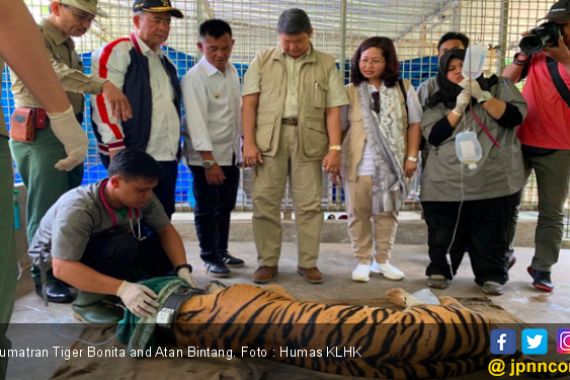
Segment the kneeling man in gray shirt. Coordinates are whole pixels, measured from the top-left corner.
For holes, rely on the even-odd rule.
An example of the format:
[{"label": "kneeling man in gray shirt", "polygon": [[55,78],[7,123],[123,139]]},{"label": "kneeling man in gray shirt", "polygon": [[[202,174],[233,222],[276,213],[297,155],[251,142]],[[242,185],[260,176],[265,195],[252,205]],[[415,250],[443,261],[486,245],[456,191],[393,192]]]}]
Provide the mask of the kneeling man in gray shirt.
[{"label": "kneeling man in gray shirt", "polygon": [[78,297],[72,306],[76,318],[89,323],[106,323],[118,321],[121,317],[120,309],[108,306],[113,304],[106,295],[115,295],[121,298],[126,307],[136,315],[143,317],[149,316],[156,312],[158,305],[155,301],[157,296],[150,288],[134,282],[147,278],[175,274],[193,286],[197,286],[191,275],[191,266],[187,264],[185,251],[182,241],[153,192],[161,174],[161,166],[149,155],[141,151],[126,150],[117,154],[108,168],[109,177],[93,184],[68,191],[51,207],[43,218],[30,246],[29,253],[33,261],[45,272],[50,263],[55,277],[79,289]]}]

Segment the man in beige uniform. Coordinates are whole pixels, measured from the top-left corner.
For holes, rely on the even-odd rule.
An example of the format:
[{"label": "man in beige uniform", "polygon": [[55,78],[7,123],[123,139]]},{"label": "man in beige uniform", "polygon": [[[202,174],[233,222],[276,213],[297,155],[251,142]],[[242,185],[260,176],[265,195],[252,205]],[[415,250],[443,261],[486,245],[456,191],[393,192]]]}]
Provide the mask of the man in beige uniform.
[{"label": "man in beige uniform", "polygon": [[[71,106],[51,67],[39,32],[25,4],[20,0],[1,0],[0,5],[0,62],[0,70],[4,69],[4,60],[20,75],[38,98],[54,121],[53,126],[62,137],[64,141],[68,141],[69,131],[82,130],[70,110]],[[5,352],[12,346],[5,333],[6,333],[14,301],[16,285],[17,267],[13,236],[13,183],[12,164],[8,142],[8,134],[0,106],[0,241],[2,245],[0,253],[0,352]],[[8,359],[6,355],[0,355],[0,380],[5,378]]]},{"label": "man in beige uniform", "polygon": [[314,49],[310,41],[313,30],[307,14],[302,9],[288,9],[281,14],[278,22],[279,46],[269,49],[258,54],[245,75],[243,97],[244,160],[246,165],[255,167],[252,199],[254,208],[253,225],[254,236],[260,265],[253,277],[254,283],[268,283],[277,273],[277,267],[281,249],[282,233],[280,218],[280,206],[288,176],[292,190],[298,241],[298,272],[308,283],[323,283],[323,277],[316,265],[319,252],[319,242],[323,219],[321,208],[322,180],[321,164],[329,173],[338,174],[340,167],[340,146],[341,140],[340,107],[348,103],[341,76],[336,68],[334,57]]},{"label": "man in beige uniform", "polygon": [[[82,130],[75,131],[74,137],[65,144],[60,136],[54,134],[48,118],[44,129],[36,129],[36,136],[34,142],[19,142],[12,140],[10,144],[14,161],[27,189],[27,238],[31,241],[42,217],[56,200],[65,192],[81,184],[83,173],[83,161],[87,152],[87,140]],[[97,8],[97,0],[55,0],[50,3],[50,14],[42,20],[39,26],[53,68],[73,107],[77,120],[81,123],[83,119],[84,93],[104,94],[108,102],[112,104],[115,116],[123,118],[130,117],[130,106],[122,92],[110,82],[83,74],[83,66],[74,48],[74,43],[71,37],[79,37],[86,33],[96,15],[107,16]],[[34,109],[36,128],[41,128],[40,119],[46,115],[40,103],[14,72],[12,78],[12,90],[17,108],[26,107]],[[49,271],[46,289],[47,297],[50,302],[71,302],[73,298],[67,287],[55,280]],[[41,291],[38,268],[33,266],[32,271],[38,295]],[[69,159],[61,160],[70,155]]]}]

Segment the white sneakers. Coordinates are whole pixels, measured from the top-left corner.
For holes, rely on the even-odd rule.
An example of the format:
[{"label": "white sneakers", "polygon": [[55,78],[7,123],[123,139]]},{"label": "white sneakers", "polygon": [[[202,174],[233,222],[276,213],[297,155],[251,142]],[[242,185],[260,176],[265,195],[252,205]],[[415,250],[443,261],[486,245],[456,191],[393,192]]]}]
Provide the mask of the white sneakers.
[{"label": "white sneakers", "polygon": [[371,265],[366,263],[359,263],[352,273],[352,280],[359,282],[368,282],[370,277],[370,272],[381,274],[387,279],[397,281],[401,280],[405,278],[405,274],[400,270],[388,262],[380,264],[373,260]]},{"label": "white sneakers", "polygon": [[363,263],[359,263],[352,273],[352,280],[358,282],[368,282],[369,280],[369,276],[371,267],[369,264]]},{"label": "white sneakers", "polygon": [[397,281],[403,280],[405,278],[405,274],[400,270],[394,266],[389,263],[388,261],[384,263],[378,263],[374,259],[370,269],[372,272],[381,274],[387,279]]}]

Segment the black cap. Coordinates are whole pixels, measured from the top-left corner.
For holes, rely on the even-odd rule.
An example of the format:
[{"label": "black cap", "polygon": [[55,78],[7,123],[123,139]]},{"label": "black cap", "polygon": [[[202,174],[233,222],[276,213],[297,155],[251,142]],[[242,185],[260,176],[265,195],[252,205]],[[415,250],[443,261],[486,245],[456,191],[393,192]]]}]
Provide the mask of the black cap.
[{"label": "black cap", "polygon": [[570,0],[559,0],[551,7],[548,13],[545,18],[549,21],[562,24],[570,23]]},{"label": "black cap", "polygon": [[178,9],[172,6],[170,0],[135,0],[133,7],[133,12],[144,11],[158,13],[168,12],[172,16],[176,18],[183,18],[182,12]]}]

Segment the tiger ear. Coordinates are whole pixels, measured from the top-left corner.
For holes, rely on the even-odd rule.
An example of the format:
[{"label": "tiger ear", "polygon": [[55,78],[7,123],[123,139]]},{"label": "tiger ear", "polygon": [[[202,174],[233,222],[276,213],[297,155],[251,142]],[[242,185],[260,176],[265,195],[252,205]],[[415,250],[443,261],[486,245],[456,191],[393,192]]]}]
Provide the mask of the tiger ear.
[{"label": "tiger ear", "polygon": [[216,280],[212,281],[211,281],[209,285],[206,288],[207,295],[208,294],[216,294],[220,292],[222,290],[226,288],[227,288],[227,286],[221,282]]}]

